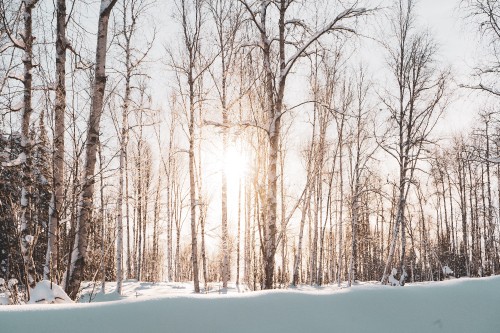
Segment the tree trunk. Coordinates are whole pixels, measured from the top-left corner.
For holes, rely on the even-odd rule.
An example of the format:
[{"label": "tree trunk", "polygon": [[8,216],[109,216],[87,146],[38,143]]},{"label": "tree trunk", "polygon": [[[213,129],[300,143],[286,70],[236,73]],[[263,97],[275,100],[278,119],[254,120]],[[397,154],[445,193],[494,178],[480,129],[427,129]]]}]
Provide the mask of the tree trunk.
[{"label": "tree trunk", "polygon": [[123,114],[121,137],[120,144],[119,167],[119,183],[118,187],[117,210],[117,240],[116,247],[117,245],[116,260],[116,278],[117,282],[116,291],[119,296],[122,292],[123,274],[123,194],[124,186],[123,182],[125,169],[125,141],[124,143],[126,132],[125,126],[126,122],[125,117],[125,111]]},{"label": "tree trunk", "polygon": [[82,192],[78,209],[75,243],[73,249],[69,279],[66,288],[67,293],[72,299],[76,299],[80,288],[80,284],[84,276],[84,270],[87,258],[87,234],[89,225],[91,221],[94,187],[94,175],[96,159],[96,152],[99,139],[100,127],[100,121],[103,110],[103,104],[106,82],[106,77],[105,68],[107,48],[107,31],[110,13],[117,0],[101,0],[101,9],[99,17],[96,52],[95,77],[93,87],[92,104],[88,124],[87,137],[85,149],[85,164],[82,179]]},{"label": "tree trunk", "polygon": [[46,259],[44,270],[44,279],[48,279],[53,280],[52,272],[57,272],[57,260],[54,260],[54,252],[59,246],[59,238],[58,227],[62,212],[64,196],[64,163],[65,143],[64,139],[65,131],[66,89],[66,84],[65,80],[66,72],[66,50],[67,46],[66,41],[66,0],[57,0],[57,13],[56,32],[57,36],[56,41],[56,82],[54,118],[54,131],[53,178],[53,199],[49,216],[48,237]]},{"label": "tree trunk", "polygon": [[33,59],[33,45],[34,37],[32,34],[32,11],[37,2],[38,1],[23,1],[23,5],[24,30],[22,37],[24,45],[23,64],[24,64],[23,91],[23,105],[21,129],[21,153],[19,157],[22,163],[22,185],[20,201],[20,206],[21,210],[20,215],[21,225],[20,240],[21,254],[23,258],[25,277],[25,284],[27,287],[28,299],[30,296],[30,289],[34,288],[36,284],[36,272],[33,257],[33,251],[35,244],[35,227],[32,214],[32,179],[33,175],[32,168],[32,159],[31,152],[32,144],[30,140],[30,119],[32,111],[32,79]]},{"label": "tree trunk", "polygon": [[188,81],[190,92],[189,96],[190,100],[189,119],[189,172],[190,194],[190,205],[191,237],[191,258],[193,270],[193,275],[194,289],[196,293],[200,293],[199,280],[198,255],[197,234],[196,209],[199,204],[196,197],[196,186],[195,175],[196,171],[195,160],[195,134],[194,130],[195,122],[195,103],[193,74],[190,71]]}]

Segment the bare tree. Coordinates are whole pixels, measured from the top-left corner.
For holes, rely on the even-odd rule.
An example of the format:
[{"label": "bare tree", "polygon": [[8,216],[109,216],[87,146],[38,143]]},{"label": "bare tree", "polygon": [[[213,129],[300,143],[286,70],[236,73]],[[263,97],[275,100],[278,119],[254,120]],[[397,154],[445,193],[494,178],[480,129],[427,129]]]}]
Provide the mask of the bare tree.
[{"label": "bare tree", "polygon": [[363,195],[370,191],[370,187],[368,183],[370,180],[370,176],[369,164],[377,148],[372,139],[371,129],[367,125],[373,121],[372,110],[368,104],[370,84],[367,80],[364,68],[361,66],[356,78],[355,101],[355,105],[350,123],[351,140],[348,145],[350,184],[350,203],[349,203],[351,222],[351,251],[349,273],[349,286],[357,280],[358,276],[358,268],[359,260],[358,255],[360,232],[363,216],[362,206]]},{"label": "bare tree", "polygon": [[414,179],[417,168],[417,163],[421,161],[424,148],[430,143],[430,136],[431,132],[444,109],[446,85],[448,73],[444,71],[438,71],[436,65],[436,46],[429,34],[420,32],[415,27],[415,0],[398,0],[394,7],[391,27],[394,40],[393,44],[387,43],[385,47],[388,53],[390,70],[395,82],[394,93],[388,90],[382,101],[389,113],[388,121],[389,127],[385,139],[380,146],[397,161],[399,171],[397,187],[397,206],[392,240],[381,283],[386,283],[392,263],[399,231],[401,230],[400,273],[400,282],[403,286],[407,275],[405,262],[406,250],[406,234],[407,228],[405,216],[405,211],[408,194]]},{"label": "bare tree", "polygon": [[494,96],[500,97],[500,89],[496,83],[500,69],[500,25],[500,4],[498,1],[484,0],[461,0],[460,5],[464,10],[469,19],[478,26],[478,30],[482,37],[486,40],[489,47],[490,57],[485,56],[475,69],[474,77],[478,83],[464,85],[466,87],[478,90],[483,91]]},{"label": "bare tree", "polygon": [[96,52],[95,71],[95,76],[93,87],[92,104],[88,122],[87,137],[85,148],[85,164],[82,177],[82,192],[79,204],[75,240],[72,255],[69,279],[66,283],[65,288],[68,294],[72,299],[76,299],[80,288],[80,284],[82,280],[87,257],[87,234],[89,225],[91,222],[92,208],[94,189],[94,175],[97,149],[99,138],[101,117],[103,110],[103,103],[106,84],[106,73],[105,69],[106,63],[108,26],[109,18],[111,11],[118,0],[102,0],[99,14]]}]

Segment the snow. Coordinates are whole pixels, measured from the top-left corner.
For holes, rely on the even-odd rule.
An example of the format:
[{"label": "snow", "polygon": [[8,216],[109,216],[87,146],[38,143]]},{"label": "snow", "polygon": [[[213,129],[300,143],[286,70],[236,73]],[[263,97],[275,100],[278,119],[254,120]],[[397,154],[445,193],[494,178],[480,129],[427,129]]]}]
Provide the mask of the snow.
[{"label": "snow", "polygon": [[24,102],[22,101],[20,102],[19,102],[13,106],[11,108],[12,111],[15,112],[22,110],[24,107]]},{"label": "snow", "polygon": [[22,153],[20,153],[17,158],[11,161],[7,162],[3,162],[2,165],[5,167],[11,167],[18,166],[24,163],[26,163],[26,156],[24,152]]},{"label": "snow", "polygon": [[[330,286],[320,288],[300,287],[296,289],[238,293],[233,284],[226,295],[218,293],[218,284],[212,285],[213,293],[193,295],[191,285],[179,283],[160,283],[156,284],[125,281],[122,300],[117,294],[97,294],[96,300],[103,301],[84,304],[72,304],[0,306],[0,332],[86,332],[215,332],[219,333],[232,332],[244,333],[249,332],[399,332],[498,332],[500,327],[500,304],[498,296],[500,292],[500,276],[480,279],[463,278],[432,283],[408,284],[404,287],[395,288],[374,283],[365,283],[349,288],[338,288]],[[116,287],[108,283],[109,291]]]},{"label": "snow", "polygon": [[27,235],[26,234],[25,239],[28,244],[32,244],[32,243],[34,239],[35,238],[31,235]]},{"label": "snow", "polygon": [[[0,305],[9,305],[10,302],[9,297],[11,294],[12,289],[17,285],[18,281],[16,278],[9,279],[6,286],[5,280],[2,278],[0,278]],[[1,324],[0,327],[1,329]]]},{"label": "snow", "polygon": [[26,46],[23,40],[21,39],[13,39],[14,44],[18,47],[25,50]]},{"label": "snow", "polygon": [[[12,46],[12,44],[10,43],[5,43],[1,45],[0,46],[0,53],[1,53],[5,52],[8,48]],[[1,37],[1,32],[0,35]]]},{"label": "snow", "polygon": [[400,284],[400,283],[395,277],[395,276],[397,273],[397,269],[395,268],[393,268],[389,277],[388,281],[391,286],[399,286]]},{"label": "snow", "polygon": [[[28,204],[27,192],[25,187],[22,187],[21,192],[21,205],[22,207],[26,207]],[[21,230],[25,230],[27,226],[24,218],[22,218],[22,221]]]},{"label": "snow", "polygon": [[7,284],[9,289],[13,288],[14,286],[18,284],[18,280],[14,278],[10,278],[12,279],[9,279],[8,284]]},{"label": "snow", "polygon": [[[15,74],[9,74],[8,78],[13,79],[23,82],[25,78],[24,75],[25,74],[17,74],[13,73]],[[24,103],[20,102],[22,103],[21,106],[17,107],[13,107],[12,109],[13,111],[17,111],[24,107]]]},{"label": "snow", "polygon": [[35,288],[30,289],[30,299],[28,303],[33,304],[53,304],[70,303],[74,303],[67,295],[61,287],[47,280],[42,280],[36,284]]},{"label": "snow", "polygon": [[446,277],[446,275],[450,275],[454,273],[452,269],[448,266],[444,266],[442,269],[443,271],[443,273]]}]

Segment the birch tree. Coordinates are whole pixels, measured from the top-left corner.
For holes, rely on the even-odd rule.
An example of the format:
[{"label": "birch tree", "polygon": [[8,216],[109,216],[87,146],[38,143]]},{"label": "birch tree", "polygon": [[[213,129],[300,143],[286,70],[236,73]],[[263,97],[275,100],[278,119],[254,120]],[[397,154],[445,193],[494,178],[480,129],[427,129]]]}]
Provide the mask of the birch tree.
[{"label": "birch tree", "polygon": [[118,0],[101,0],[101,5],[99,14],[95,66],[95,77],[92,88],[92,103],[88,121],[87,138],[85,146],[85,163],[82,176],[82,192],[79,201],[75,240],[72,253],[69,278],[65,286],[66,291],[72,299],[76,299],[80,288],[80,284],[82,280],[87,257],[87,238],[88,228],[91,221],[92,209],[94,190],[94,175],[96,160],[96,156],[99,138],[101,117],[103,110],[103,103],[106,84],[106,73],[105,68],[106,64],[107,46],[108,24],[111,11]]},{"label": "birch tree", "polygon": [[385,264],[382,282],[386,284],[393,259],[399,232],[401,232],[400,269],[400,284],[404,285],[407,274],[405,261],[406,251],[406,233],[407,229],[405,213],[409,191],[414,180],[418,162],[422,160],[423,150],[431,141],[430,135],[444,109],[448,73],[437,69],[436,53],[437,47],[428,33],[419,31],[415,25],[415,0],[400,0],[395,3],[392,16],[391,30],[394,42],[385,46],[388,54],[388,62],[394,84],[394,90],[388,90],[381,100],[389,113],[388,121],[389,127],[384,141],[381,146],[397,163],[399,173],[397,183],[397,205],[392,239],[388,256]]},{"label": "birch tree", "polygon": [[47,246],[46,261],[44,268],[44,279],[53,278],[52,272],[57,271],[57,261],[54,257],[54,252],[58,247],[58,228],[63,208],[64,196],[64,183],[65,125],[66,99],[66,51],[67,47],[66,34],[66,0],[57,0],[56,5],[56,78],[54,117],[54,131],[53,178],[53,190],[49,221],[48,242]]},{"label": "birch tree", "polygon": [[349,286],[357,280],[358,276],[358,268],[359,260],[358,256],[360,229],[362,218],[362,206],[363,195],[370,191],[369,180],[370,169],[369,164],[377,147],[373,142],[371,133],[372,129],[368,127],[368,124],[373,121],[371,110],[367,100],[369,95],[370,84],[368,83],[364,69],[360,67],[356,79],[355,99],[352,118],[348,125],[350,128],[351,139],[347,147],[349,159],[349,173],[350,197],[349,204],[351,223],[351,251],[349,267]]}]

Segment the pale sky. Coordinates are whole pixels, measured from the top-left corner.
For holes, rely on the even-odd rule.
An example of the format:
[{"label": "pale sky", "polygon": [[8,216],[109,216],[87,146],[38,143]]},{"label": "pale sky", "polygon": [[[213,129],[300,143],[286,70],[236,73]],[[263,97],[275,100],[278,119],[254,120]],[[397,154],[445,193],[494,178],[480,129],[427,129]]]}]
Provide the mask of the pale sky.
[{"label": "pale sky", "polygon": [[[440,46],[440,55],[442,56],[443,64],[451,66],[456,84],[464,84],[470,81],[469,76],[476,62],[481,56],[480,43],[478,39],[477,29],[477,25],[471,23],[466,20],[464,12],[459,10],[458,6],[459,0],[421,0],[418,7],[420,15],[421,22],[428,25]],[[441,125],[449,127],[452,131],[459,131],[467,129],[471,124],[478,110],[484,102],[485,98],[466,89],[458,89],[455,93],[455,102],[450,105],[445,120]]]}]

